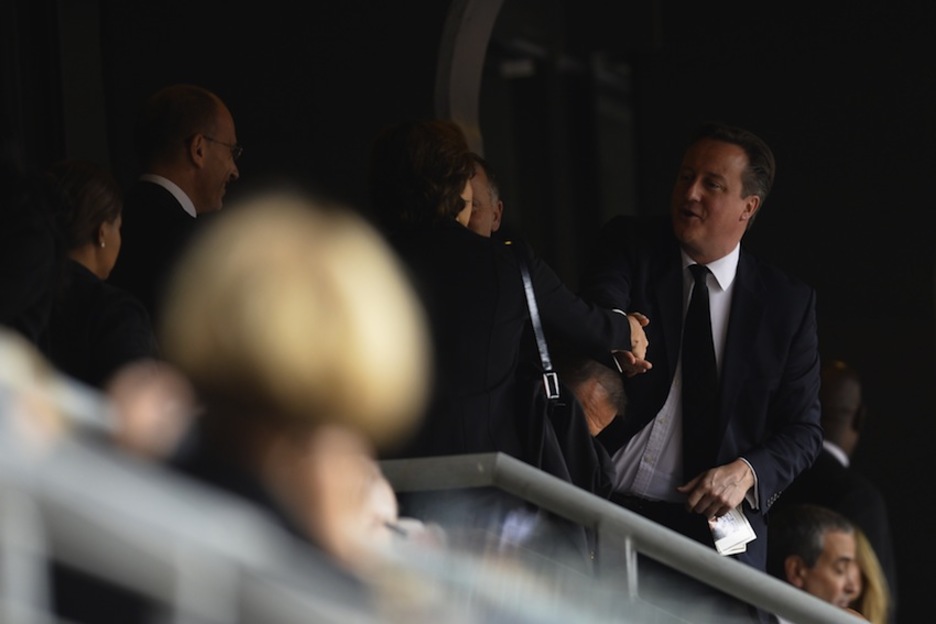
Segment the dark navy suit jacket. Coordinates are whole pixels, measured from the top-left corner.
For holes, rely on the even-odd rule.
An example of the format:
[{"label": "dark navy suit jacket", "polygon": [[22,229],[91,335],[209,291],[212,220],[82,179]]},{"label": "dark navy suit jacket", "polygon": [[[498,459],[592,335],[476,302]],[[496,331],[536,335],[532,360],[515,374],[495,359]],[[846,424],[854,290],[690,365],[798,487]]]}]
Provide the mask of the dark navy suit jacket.
[{"label": "dark navy suit jacket", "polygon": [[[716,447],[708,450],[716,467],[742,457],[755,468],[759,509],[744,508],[758,537],[739,558],[763,570],[766,562],[766,512],[795,477],[812,464],[821,447],[822,434],[819,422],[819,362],[814,290],[748,254],[742,246],[738,266],[722,363],[720,406]],[[614,421],[599,437],[612,454],[654,418],[666,400],[676,370],[681,340],[683,305],[681,253],[668,217],[640,218],[616,217],[603,227],[582,282],[582,296],[598,304],[647,315],[651,321],[645,329],[649,342],[648,358],[654,365],[650,372],[627,380],[628,410],[626,418]]]},{"label": "dark navy suit jacket", "polygon": [[187,214],[170,192],[160,185],[146,181],[137,181],[126,194],[122,216],[122,243],[120,255],[109,280],[113,284],[130,292],[143,303],[151,317],[156,322],[165,284],[178,255],[205,220],[205,215],[201,215],[196,219]]}]

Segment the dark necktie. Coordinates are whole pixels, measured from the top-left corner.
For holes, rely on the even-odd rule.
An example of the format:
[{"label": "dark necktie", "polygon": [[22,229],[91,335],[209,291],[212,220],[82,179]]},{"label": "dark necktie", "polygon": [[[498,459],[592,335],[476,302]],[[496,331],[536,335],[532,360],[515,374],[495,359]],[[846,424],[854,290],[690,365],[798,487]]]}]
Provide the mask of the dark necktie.
[{"label": "dark necktie", "polygon": [[694,278],[694,285],[684,324],[682,346],[682,399],[684,476],[687,481],[703,471],[713,467],[715,461],[718,401],[718,379],[712,331],[708,288],[705,277],[711,272],[704,265],[694,264],[689,266]]}]

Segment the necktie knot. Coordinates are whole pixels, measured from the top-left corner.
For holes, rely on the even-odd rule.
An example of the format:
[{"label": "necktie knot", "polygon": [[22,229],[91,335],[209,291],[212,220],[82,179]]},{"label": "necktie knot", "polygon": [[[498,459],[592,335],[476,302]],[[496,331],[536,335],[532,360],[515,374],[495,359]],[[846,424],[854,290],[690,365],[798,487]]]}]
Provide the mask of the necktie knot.
[{"label": "necktie knot", "polygon": [[710,272],[706,265],[699,264],[693,264],[688,267],[693,276],[695,285],[697,287],[701,286],[706,287],[706,278]]}]

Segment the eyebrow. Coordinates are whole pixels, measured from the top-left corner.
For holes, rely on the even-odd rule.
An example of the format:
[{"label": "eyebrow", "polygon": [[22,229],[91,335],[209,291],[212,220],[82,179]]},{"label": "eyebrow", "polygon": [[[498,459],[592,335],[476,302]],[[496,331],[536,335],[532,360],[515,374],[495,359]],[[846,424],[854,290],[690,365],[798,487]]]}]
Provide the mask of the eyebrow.
[{"label": "eyebrow", "polygon": [[727,177],[723,174],[713,171],[696,171],[693,167],[689,166],[684,166],[680,168],[680,173],[690,172],[694,175],[699,175],[700,173],[704,176],[708,177],[717,178],[721,180],[727,180]]},{"label": "eyebrow", "polygon": [[722,181],[727,181],[727,177],[725,175],[715,172],[710,171],[702,172],[706,177],[715,178]]}]

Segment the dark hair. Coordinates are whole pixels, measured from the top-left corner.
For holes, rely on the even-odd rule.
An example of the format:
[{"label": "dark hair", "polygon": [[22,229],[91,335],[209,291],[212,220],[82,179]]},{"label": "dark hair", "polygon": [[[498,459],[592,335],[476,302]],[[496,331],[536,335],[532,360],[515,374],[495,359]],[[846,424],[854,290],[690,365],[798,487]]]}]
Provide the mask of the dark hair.
[{"label": "dark hair", "polygon": [[122,193],[119,186],[109,172],[91,162],[76,160],[58,162],[49,169],[48,177],[61,194],[61,201],[56,218],[57,225],[66,250],[72,250],[90,242],[95,244],[98,228],[104,223],[113,223],[121,213],[123,205]]},{"label": "dark hair", "polygon": [[628,401],[621,375],[607,366],[587,356],[573,351],[561,341],[556,341],[556,349],[551,349],[554,353],[555,366],[560,378],[566,386],[575,391],[583,384],[589,381],[597,381],[608,394],[608,401],[614,407],[618,417],[623,418],[627,409]]},{"label": "dark hair", "polygon": [[768,541],[768,551],[767,572],[776,577],[786,581],[784,562],[790,556],[800,556],[808,567],[813,567],[823,552],[825,535],[829,531],[854,533],[854,525],[846,518],[833,510],[813,504],[797,504],[779,510],[770,517]]},{"label": "dark hair", "polygon": [[187,140],[197,133],[211,133],[215,131],[218,113],[222,104],[220,99],[207,89],[192,85],[179,84],[166,87],[153,94],[145,103],[139,115],[135,129],[135,145],[140,164],[145,168],[157,162],[171,160],[181,149]]},{"label": "dark hair", "polygon": [[500,183],[498,178],[491,166],[483,157],[473,152],[472,151],[471,156],[477,167],[484,171],[488,182],[492,200],[496,200],[500,195]]},{"label": "dark hair", "polygon": [[774,155],[768,145],[760,138],[751,132],[737,127],[715,122],[704,123],[697,131],[690,142],[690,146],[704,139],[716,140],[737,145],[745,151],[748,159],[748,165],[742,176],[742,192],[744,198],[753,194],[760,198],[760,203],[762,207],[772,187],[776,168]]},{"label": "dark hair", "polygon": [[372,206],[384,226],[395,227],[428,224],[455,217],[465,207],[461,194],[473,174],[474,166],[464,134],[454,122],[437,120],[403,122],[386,128],[379,133],[373,145],[370,166],[370,191]]}]

